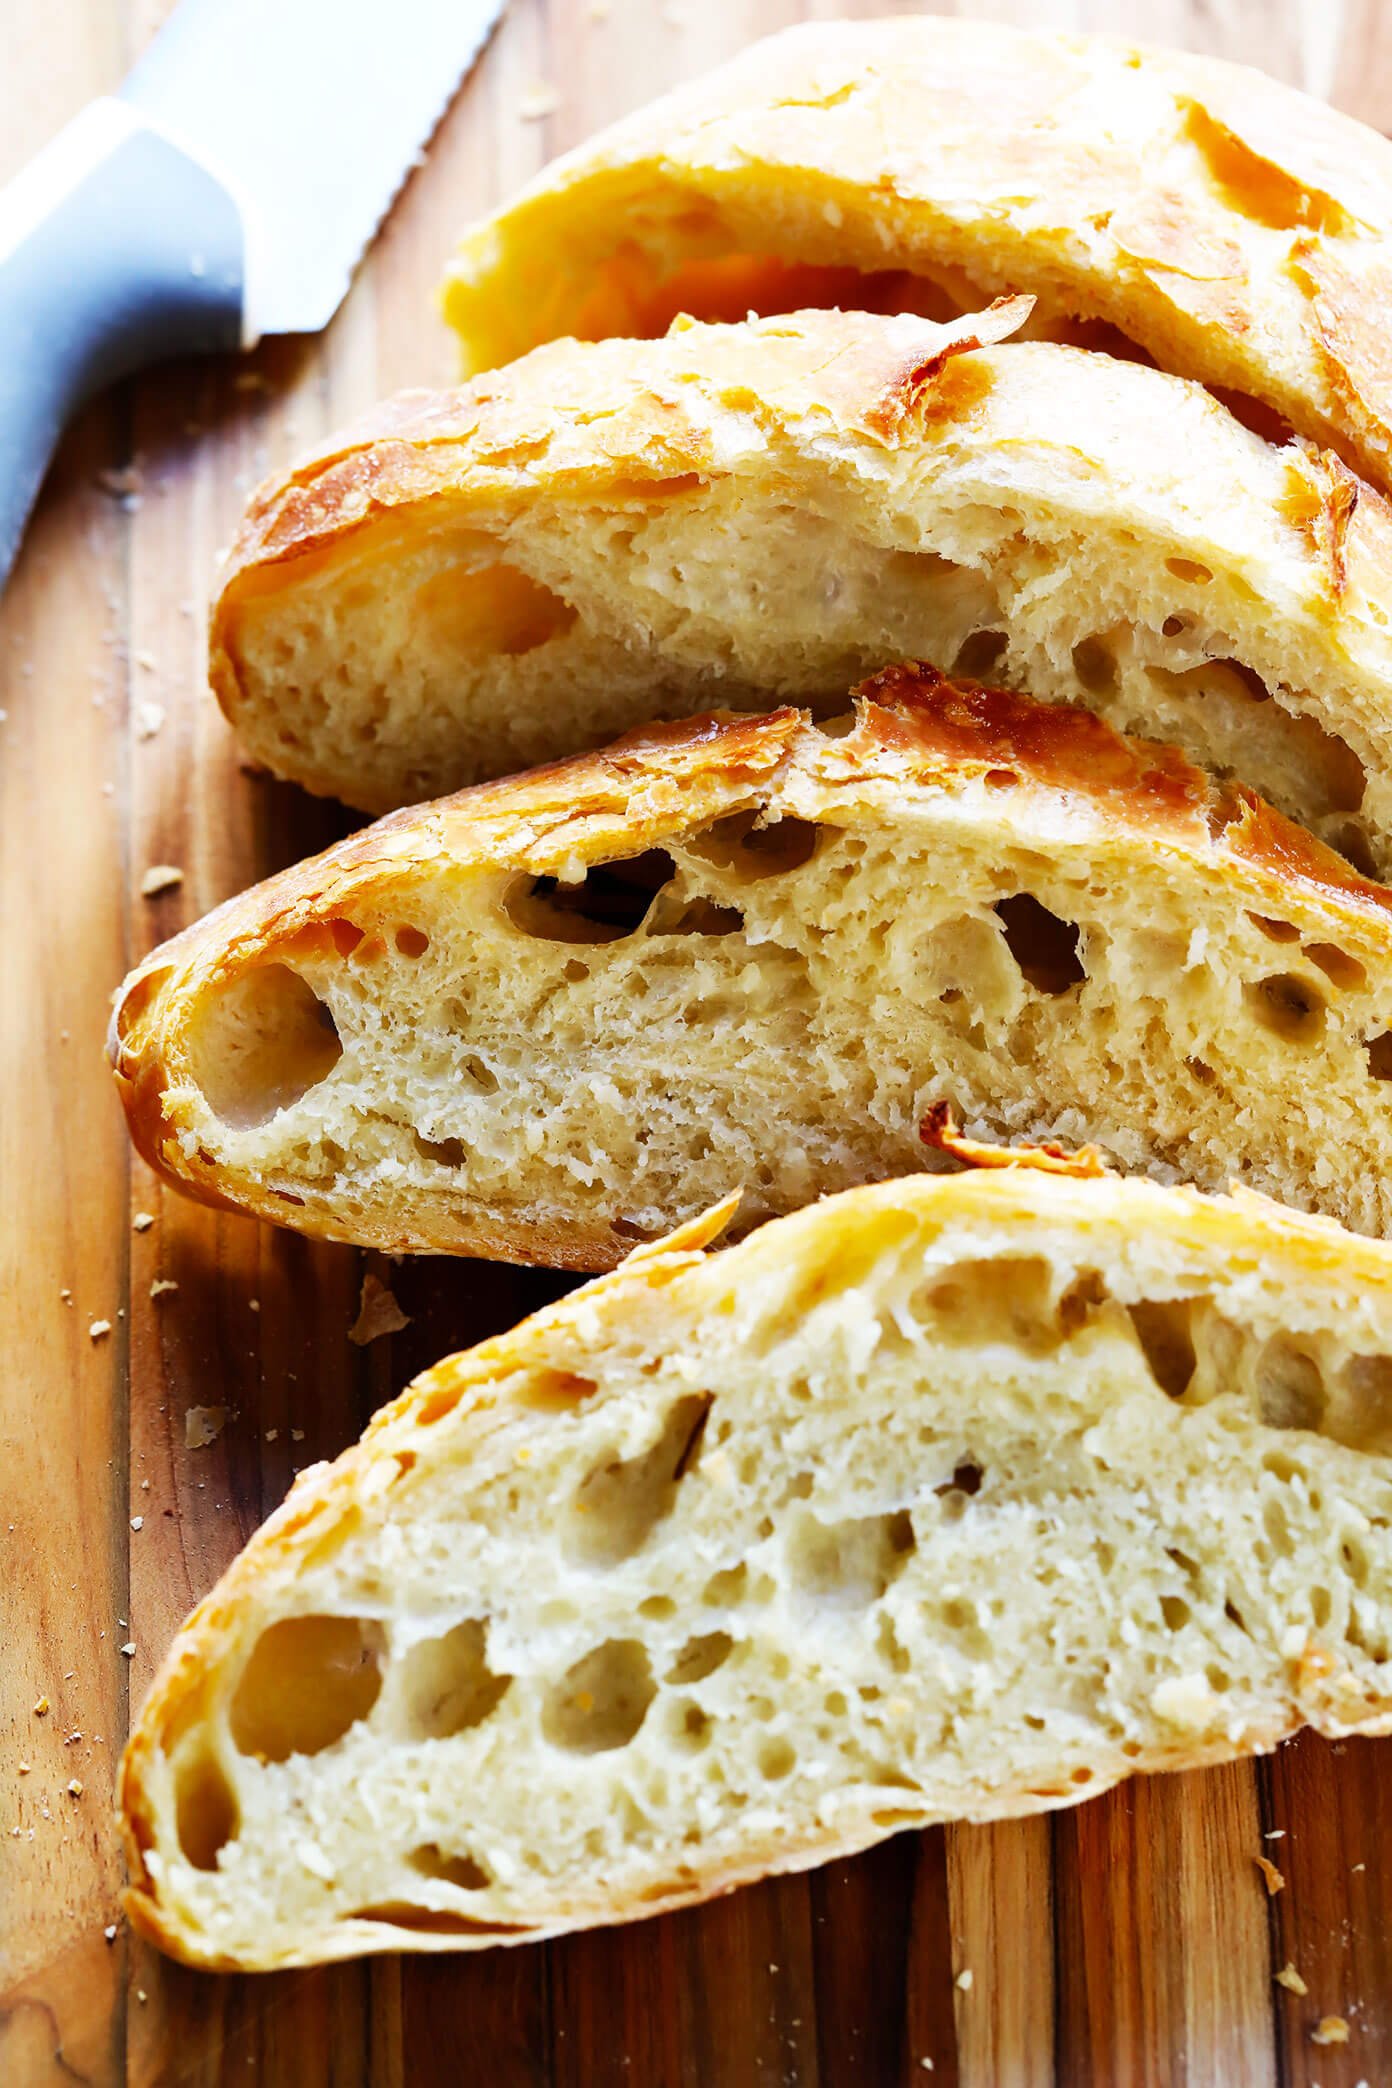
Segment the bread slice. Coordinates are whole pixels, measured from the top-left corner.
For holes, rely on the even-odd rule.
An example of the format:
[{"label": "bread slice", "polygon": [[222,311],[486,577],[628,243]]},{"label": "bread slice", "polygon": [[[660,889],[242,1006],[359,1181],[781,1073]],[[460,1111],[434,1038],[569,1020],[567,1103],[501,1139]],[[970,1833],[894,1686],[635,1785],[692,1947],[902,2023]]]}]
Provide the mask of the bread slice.
[{"label": "bread slice", "polygon": [[752,710],[788,700],[837,711],[852,680],[906,656],[1095,708],[1120,728],[1176,741],[1200,766],[1242,778],[1367,869],[1392,874],[1392,511],[1332,458],[1262,443],[1196,385],[1072,348],[1009,342],[975,351],[1019,320],[1020,302],[945,329],[919,319],[815,312],[752,326],[684,327],[660,342],[561,343],[453,394],[407,395],[258,495],[232,556],[212,618],[212,684],[251,753],[282,775],[376,811],[600,742],[629,727],[711,705]]},{"label": "bread slice", "polygon": [[1036,294],[1041,324],[1244,395],[1261,425],[1279,416],[1386,488],[1392,468],[1392,387],[1385,350],[1385,312],[1392,293],[1392,146],[1374,131],[1244,66],[1102,38],[1014,32],[992,24],[918,15],[875,21],[805,24],[752,46],[731,63],[626,119],[548,168],[508,206],[469,232],[444,287],[444,311],[461,335],[466,371],[501,363],[551,337],[660,333],[675,313],[729,319],[819,304],[917,310],[937,319],[1009,290]]},{"label": "bread slice", "polygon": [[953,1099],[976,1134],[1095,1138],[1127,1165],[1219,1189],[1233,1176],[1376,1233],[1392,1222],[1392,899],[1240,788],[1216,789],[1170,748],[1123,740],[1092,715],[895,669],[866,686],[851,735],[823,733],[795,710],[652,729],[593,755],[390,818],[238,898],[148,957],[118,994],[110,1049],[136,1142],[176,1185],[304,1230],[398,1250],[462,1252],[593,1269],[741,1187],[747,1224],[840,1187],[923,1166],[918,1122],[933,1097]]},{"label": "bread slice", "polygon": [[120,1779],[136,1928],[202,1966],[266,1968],[379,1950],[475,1948],[659,1912],[940,1819],[995,1819],[1076,1802],[1139,1770],[1187,1767],[1269,1748],[1305,1721],[1327,1734],[1392,1730],[1392,1251],[1249,1196],[1215,1199],[1130,1179],[1072,1179],[1024,1167],[868,1187],[821,1203],[707,1259],[697,1249],[719,1224],[698,1222],[518,1328],[426,1373],[333,1466],[314,1466],[176,1637],[130,1740]]}]

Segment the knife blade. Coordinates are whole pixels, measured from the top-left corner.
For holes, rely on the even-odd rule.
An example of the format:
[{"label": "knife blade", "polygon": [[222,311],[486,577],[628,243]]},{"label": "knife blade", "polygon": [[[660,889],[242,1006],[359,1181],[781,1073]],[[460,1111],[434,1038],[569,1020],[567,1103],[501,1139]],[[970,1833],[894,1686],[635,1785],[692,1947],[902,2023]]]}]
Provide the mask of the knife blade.
[{"label": "knife blade", "polygon": [[89,105],[0,195],[0,587],[63,424],[75,405],[113,379],[168,355],[236,349],[272,332],[320,330],[338,309],[358,261],[500,14],[506,0],[184,0],[116,95]]}]

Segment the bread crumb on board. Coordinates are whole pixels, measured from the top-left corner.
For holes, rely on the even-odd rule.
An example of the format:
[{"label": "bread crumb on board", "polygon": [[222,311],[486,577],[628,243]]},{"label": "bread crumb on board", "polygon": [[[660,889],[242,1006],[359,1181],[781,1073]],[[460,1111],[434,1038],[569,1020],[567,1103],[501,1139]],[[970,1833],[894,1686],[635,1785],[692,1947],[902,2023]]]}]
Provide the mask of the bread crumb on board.
[{"label": "bread crumb on board", "polygon": [[207,1406],[194,1405],[186,1409],[184,1420],[185,1447],[192,1449],[204,1447],[216,1440],[222,1431],[229,1412],[225,1405]]},{"label": "bread crumb on board", "polygon": [[349,1331],[348,1339],[356,1345],[364,1346],[384,1335],[399,1331],[410,1324],[410,1318],[401,1309],[393,1293],[375,1274],[369,1272],[363,1276],[358,1317]]},{"label": "bread crumb on board", "polygon": [[135,1214],[132,1222],[134,1230],[139,1233],[143,1233],[152,1227],[155,1222],[154,1215],[148,1212],[142,1211]]},{"label": "bread crumb on board", "polygon": [[1286,1882],[1284,1876],[1277,1866],[1268,1858],[1262,1855],[1257,1855],[1253,1859],[1263,1878],[1269,1898],[1274,1897],[1284,1889]]},{"label": "bread crumb on board", "polygon": [[971,1990],[974,1980],[974,1975],[971,1969],[964,1969],[956,1975],[955,1985],[960,1991],[966,1992]]},{"label": "bread crumb on board", "polygon": [[177,1292],[179,1288],[178,1280],[163,1278],[153,1280],[149,1288],[149,1296],[153,1299]]},{"label": "bread crumb on board", "polygon": [[1340,2016],[1329,2015],[1321,2018],[1317,2026],[1311,2033],[1312,2042],[1321,2046],[1343,2045],[1349,2042],[1350,2030],[1346,2020]]},{"label": "bread crumb on board", "polygon": [[112,1329],[112,1322],[107,1319],[94,1319],[90,1324],[88,1330],[89,1337],[94,1343],[109,1335]]},{"label": "bread crumb on board", "polygon": [[539,82],[519,102],[517,112],[521,121],[538,121],[550,116],[560,107],[561,96],[554,87]]},{"label": "bread crumb on board", "polygon": [[162,863],[149,866],[141,878],[140,893],[142,897],[150,898],[181,885],[184,879],[183,869],[171,864]]},{"label": "bread crumb on board", "polygon": [[1274,1976],[1275,1981],[1294,1994],[1302,1997],[1308,1994],[1308,1986],[1291,1962],[1287,1962]]},{"label": "bread crumb on board", "polygon": [[166,712],[163,705],[151,700],[139,702],[134,711],[134,728],[137,741],[147,741],[157,735],[165,721]]}]

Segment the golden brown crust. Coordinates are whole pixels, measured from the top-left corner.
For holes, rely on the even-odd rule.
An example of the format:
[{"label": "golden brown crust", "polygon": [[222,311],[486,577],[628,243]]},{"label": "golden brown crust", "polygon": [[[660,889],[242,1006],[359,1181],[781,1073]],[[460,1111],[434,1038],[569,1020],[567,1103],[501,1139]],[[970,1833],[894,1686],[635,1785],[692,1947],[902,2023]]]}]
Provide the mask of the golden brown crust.
[{"label": "golden brown crust", "polygon": [[185,1066],[187,1025],[208,991],[261,961],[310,951],[342,913],[447,865],[552,875],[564,865],[627,857],[699,830],[730,811],[769,806],[842,823],[875,822],[911,809],[917,789],[961,791],[983,783],[998,797],[1002,821],[1030,822],[1027,793],[1043,794],[1051,820],[1095,822],[1131,847],[1172,849],[1232,871],[1235,902],[1272,916],[1315,899],[1352,935],[1385,935],[1392,891],[1361,878],[1338,857],[1239,785],[1215,785],[1173,749],[1121,737],[1092,713],[946,679],[924,665],[888,669],[857,691],[858,723],[847,738],[826,738],[792,707],[762,716],[703,717],[629,734],[609,748],[390,816],[232,900],[145,958],[116,994],[107,1049],[135,1143],[149,1164],[189,1194],[310,1233],[396,1251],[473,1254],[579,1270],[611,1267],[623,1249],[609,1223],[565,1224],[402,1189],[388,1217],[342,1216],[330,1188],[314,1199],[301,1184],[231,1181],[217,1160],[182,1141],[166,1109],[166,1092]]},{"label": "golden brown crust", "polygon": [[800,303],[858,301],[874,309],[941,309],[944,290],[1038,290],[1052,318],[1074,313],[1111,324],[1164,367],[1251,395],[1385,485],[1392,456],[1392,363],[1384,320],[1392,274],[1392,149],[1377,133],[1249,68],[1107,38],[1021,33],[990,24],[911,16],[878,22],[805,24],[754,46],[725,67],[631,117],[554,164],[504,209],[469,232],[443,291],[470,368],[488,368],[554,335],[659,332],[674,309],[720,317],[730,302],[768,312]]},{"label": "golden brown crust", "polygon": [[[819,1833],[750,1845],[738,1865],[702,1864],[699,1851],[684,1851],[689,1877],[661,1901],[624,1902],[599,1882],[585,1907],[536,1926],[443,1935],[348,1920],[304,1950],[250,1961],[212,1951],[167,1909],[145,1857],[157,1837],[151,1772],[173,1737],[199,1715],[203,1693],[236,1649],[242,1620],[294,1580],[326,1533],[378,1498],[382,1473],[446,1402],[477,1432],[501,1425],[527,1394],[508,1379],[602,1345],[611,1328],[622,1328],[642,1294],[658,1294],[705,1264],[713,1290],[757,1279],[760,1259],[811,1271],[833,1266],[880,1209],[910,1212],[925,1244],[940,1229],[1038,1219],[1102,1238],[1110,1231],[1170,1241],[1222,1268],[1261,1267],[1292,1287],[1333,1279],[1346,1294],[1392,1301],[1392,1245],[1347,1234],[1329,1220],[1302,1217],[1258,1196],[1210,1197],[1111,1175],[1079,1177],[1030,1167],[911,1178],[830,1198],[756,1234],[733,1253],[728,1275],[703,1252],[730,1214],[724,1204],[507,1332],[433,1367],[375,1416],[363,1438],[330,1465],[312,1466],[182,1626],[157,1673],[120,1763],[118,1803],[131,1882],[124,1902],[134,1927],[170,1954],[205,1969],[264,1969],[386,1950],[474,1949],[543,1938],[585,1923],[617,1923],[716,1896],[768,1873],[808,1867],[882,1839],[885,1828],[864,1817]],[[1283,1713],[1248,1724],[1240,1742],[1209,1734],[1151,1747],[1133,1757],[1109,1753],[1088,1782],[1090,1796],[1133,1773],[1192,1768],[1269,1750],[1306,1722],[1331,1735],[1392,1730],[1392,1699],[1377,1694],[1318,1644],[1307,1641],[1289,1662],[1289,1702]],[[1079,1788],[994,1787],[983,1777],[976,1801],[954,1806],[953,1817],[998,1819],[1078,1802]],[[451,1454],[464,1456],[475,1436],[458,1435]]]}]

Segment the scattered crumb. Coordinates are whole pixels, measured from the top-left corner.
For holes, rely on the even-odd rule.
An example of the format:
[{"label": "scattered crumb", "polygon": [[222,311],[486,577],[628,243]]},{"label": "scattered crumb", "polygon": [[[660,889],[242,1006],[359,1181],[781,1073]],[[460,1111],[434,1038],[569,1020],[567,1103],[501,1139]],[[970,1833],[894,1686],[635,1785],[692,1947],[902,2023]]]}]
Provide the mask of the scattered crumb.
[{"label": "scattered crumb", "polygon": [[137,2001],[142,2004],[146,2004],[148,1998],[146,1990],[139,1988],[135,1989]]},{"label": "scattered crumb", "polygon": [[1305,1996],[1308,1992],[1307,1985],[1292,1963],[1287,1962],[1274,1976],[1277,1983],[1298,1996]]},{"label": "scattered crumb", "polygon": [[550,116],[560,107],[561,96],[555,88],[539,82],[522,99],[518,106],[518,115],[522,121],[536,121]]},{"label": "scattered crumb", "polygon": [[359,1314],[347,1337],[356,1345],[365,1346],[381,1336],[401,1330],[411,1323],[409,1317],[402,1312],[394,1294],[370,1271],[363,1277]]},{"label": "scattered crumb", "polygon": [[129,1658],[134,1656],[137,1650],[135,1642],[129,1641],[120,1646],[119,1651],[122,1655]]},{"label": "scattered crumb", "polygon": [[113,1943],[117,1934],[117,1927],[114,1923],[106,1926],[103,1931],[104,1937],[107,1943]]},{"label": "scattered crumb", "polygon": [[132,1531],[139,1532],[143,1526],[143,1516],[137,1515],[130,1519],[130,1527]]},{"label": "scattered crumb", "polygon": [[958,1989],[964,1992],[971,1990],[974,1979],[974,1975],[971,1969],[964,1969],[956,1977],[955,1984]]},{"label": "scattered crumb", "polygon": [[149,1294],[152,1299],[179,1291],[179,1285],[176,1280],[160,1278],[153,1281],[150,1285]]},{"label": "scattered crumb", "polygon": [[[82,1797],[84,1790],[84,1786],[80,1779],[74,1778],[69,1780],[66,1788],[69,1795],[76,1799]],[[1345,2028],[1345,2038],[1347,2033]]]},{"label": "scattered crumb", "polygon": [[225,1425],[228,1411],[226,1405],[208,1406],[194,1405],[185,1410],[185,1446],[189,1448],[204,1447],[216,1440]]},{"label": "scattered crumb", "polygon": [[919,2064],[920,2068],[931,2072],[935,2070],[935,2062],[930,2056],[925,2056],[920,2059]]},{"label": "scattered crumb", "polygon": [[257,1298],[253,1298],[248,1301],[249,1310],[253,1312],[259,1313],[261,1309],[261,1301]]},{"label": "scattered crumb", "polygon": [[151,701],[138,703],[134,712],[134,726],[136,738],[141,741],[146,741],[154,737],[160,730],[165,720],[166,712],[161,704]]},{"label": "scattered crumb", "polygon": [[1262,1874],[1268,1895],[1274,1897],[1285,1888],[1285,1878],[1277,1866],[1264,1856],[1258,1855],[1253,1859]]},{"label": "scattered crumb", "polygon": [[291,1440],[297,1442],[303,1441],[305,1432],[302,1429],[292,1428],[290,1432]]},{"label": "scattered crumb", "polygon": [[1266,1831],[1263,1835],[1263,1839],[1267,1841],[1284,1838],[1287,1830],[1276,1828]]},{"label": "scattered crumb", "polygon": [[64,1302],[70,1304],[72,1301],[72,1290],[68,1287],[63,1287],[60,1291],[60,1299]]},{"label": "scattered crumb", "polygon": [[181,885],[184,878],[182,868],[168,864],[157,864],[149,867],[141,878],[140,890],[141,896],[149,898]]},{"label": "scattered crumb", "polygon": [[1348,2023],[1342,2017],[1330,2015],[1321,2018],[1319,2023],[1311,2034],[1312,2042],[1323,2047],[1348,2043],[1350,2034]]},{"label": "scattered crumb", "polygon": [[43,1694],[34,1704],[32,1708],[33,1716],[45,1716],[51,1708],[49,1698]]},{"label": "scattered crumb", "polygon": [[90,1339],[95,1342],[105,1337],[111,1332],[112,1322],[106,1319],[96,1319],[90,1323],[88,1331]]},{"label": "scattered crumb", "polygon": [[18,1774],[23,1775],[31,1774],[31,1764],[26,1761],[21,1760],[18,1765]]},{"label": "scattered crumb", "polygon": [[278,1438],[279,1432],[278,1428],[273,1427],[267,1429],[264,1433],[264,1440],[268,1442],[275,1442]]},{"label": "scattered crumb", "polygon": [[136,1213],[133,1220],[133,1229],[139,1233],[143,1233],[152,1227],[155,1221],[153,1214],[144,1211]]}]

